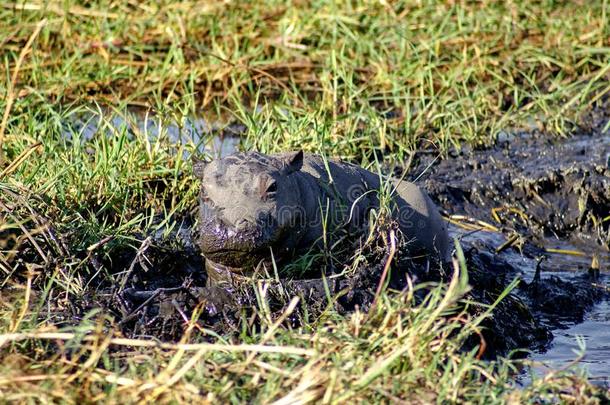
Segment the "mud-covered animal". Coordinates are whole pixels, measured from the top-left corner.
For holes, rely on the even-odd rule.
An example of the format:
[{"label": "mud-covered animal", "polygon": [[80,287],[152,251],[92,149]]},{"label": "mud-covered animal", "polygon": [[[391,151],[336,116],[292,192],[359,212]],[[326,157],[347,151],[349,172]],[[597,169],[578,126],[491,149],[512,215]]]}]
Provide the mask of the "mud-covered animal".
[{"label": "mud-covered animal", "polygon": [[[249,275],[260,262],[273,257],[277,260],[312,247],[321,241],[325,229],[342,226],[357,234],[366,231],[371,209],[379,209],[379,193],[382,183],[379,175],[357,166],[336,160],[327,160],[319,156],[298,151],[283,154],[267,155],[255,152],[238,153],[210,162],[195,162],[194,172],[201,180],[199,216],[200,247],[207,263],[206,268],[211,279],[218,280],[221,273],[228,271],[244,275]],[[411,241],[412,253],[432,255],[444,261],[449,259],[450,253],[446,224],[439,214],[437,208],[423,191],[413,183],[390,178],[392,216],[397,220],[401,232]]]}]

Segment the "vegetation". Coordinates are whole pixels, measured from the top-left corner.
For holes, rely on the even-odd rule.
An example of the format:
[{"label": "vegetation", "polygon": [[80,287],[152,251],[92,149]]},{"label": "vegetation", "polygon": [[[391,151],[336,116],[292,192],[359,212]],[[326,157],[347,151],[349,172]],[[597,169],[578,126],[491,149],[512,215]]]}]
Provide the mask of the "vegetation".
[{"label": "vegetation", "polygon": [[[321,316],[293,330],[282,322],[296,307],[288,305],[277,319],[262,304],[256,311],[261,327],[218,337],[188,321],[181,342],[151,345],[152,339],[125,339],[110,326],[114,321],[96,309],[70,320],[71,302],[86,296],[99,281],[112,282],[116,277],[106,265],[120,249],[140,249],[144,235],[170,227],[194,209],[197,186],[188,156],[202,150],[227,123],[237,122],[245,127],[239,147],[267,152],[299,148],[342,157],[369,167],[377,163],[405,165],[418,150],[443,154],[453,147],[490,144],[502,131],[537,128],[553,136],[564,136],[585,123],[580,117],[610,92],[610,7],[607,2],[518,1],[474,3],[429,1],[263,2],[50,0],[3,2],[0,7],[0,253],[0,393],[2,401],[43,402],[227,401],[300,402],[394,401],[398,398],[415,402],[595,402],[608,395],[569,370],[556,371],[519,389],[514,379],[518,362],[501,359],[490,364],[477,358],[477,350],[463,352],[462,343],[478,330],[482,318],[469,315],[457,305],[467,290],[465,269],[456,264],[451,284],[432,287],[423,303],[413,299],[419,285],[400,293],[382,293],[373,312],[339,315],[331,303]],[[192,117],[202,117],[220,129],[206,132]]]}]

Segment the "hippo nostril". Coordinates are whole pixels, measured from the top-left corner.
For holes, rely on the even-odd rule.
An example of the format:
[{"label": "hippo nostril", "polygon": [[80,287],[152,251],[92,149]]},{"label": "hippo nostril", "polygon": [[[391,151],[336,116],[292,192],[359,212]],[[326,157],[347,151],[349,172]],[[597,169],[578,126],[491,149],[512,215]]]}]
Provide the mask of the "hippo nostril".
[{"label": "hippo nostril", "polygon": [[245,219],[241,219],[237,221],[236,220],[235,227],[239,229],[243,229],[247,227],[249,224],[249,222]]}]

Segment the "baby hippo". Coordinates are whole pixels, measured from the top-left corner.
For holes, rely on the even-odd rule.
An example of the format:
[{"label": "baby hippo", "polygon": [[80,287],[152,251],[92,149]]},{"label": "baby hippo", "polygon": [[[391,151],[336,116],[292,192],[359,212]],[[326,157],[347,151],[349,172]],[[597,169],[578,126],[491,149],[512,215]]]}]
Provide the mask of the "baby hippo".
[{"label": "baby hippo", "polygon": [[[344,227],[357,236],[367,231],[370,210],[379,209],[382,184],[379,175],[354,165],[299,151],[272,155],[267,155],[256,152],[237,153],[208,163],[196,162],[193,170],[201,180],[199,215],[200,247],[206,260],[206,267],[211,285],[226,278],[232,274],[247,276],[252,273],[258,264],[273,257],[278,260],[320,244],[325,231]],[[451,258],[446,224],[439,214],[437,208],[427,195],[413,183],[389,178],[390,204],[392,215],[405,237],[410,241],[410,253],[417,255],[425,254],[447,262]]]}]

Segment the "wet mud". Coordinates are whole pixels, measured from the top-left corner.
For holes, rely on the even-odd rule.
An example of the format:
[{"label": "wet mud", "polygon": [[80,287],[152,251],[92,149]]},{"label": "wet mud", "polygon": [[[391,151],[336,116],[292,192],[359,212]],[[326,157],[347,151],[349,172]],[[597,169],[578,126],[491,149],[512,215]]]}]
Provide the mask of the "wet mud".
[{"label": "wet mud", "polygon": [[180,227],[165,236],[149,236],[136,251],[129,249],[113,257],[112,264],[103,262],[105,266],[111,266],[117,271],[106,280],[101,280],[81,302],[75,303],[82,314],[101,305],[108,312],[112,314],[120,330],[127,336],[153,336],[167,340],[177,340],[182,336],[186,323],[194,316],[201,327],[222,335],[242,332],[245,323],[250,328],[257,328],[263,300],[273,319],[282,315],[293,297],[300,297],[299,307],[285,320],[287,324],[294,327],[301,325],[304,316],[317,318],[330,304],[343,313],[359,308],[366,309],[371,305],[383,266],[385,252],[380,249],[368,252],[369,259],[377,264],[366,263],[351,276],[335,274],[330,268],[325,278],[294,279],[277,279],[270,275],[247,278],[236,278],[231,284],[209,285],[204,267],[204,261],[196,244],[197,239],[192,220],[186,218]]},{"label": "wet mud", "polygon": [[[453,151],[447,159],[438,159],[431,155],[420,156],[416,169],[410,172],[428,191],[433,199],[454,222],[453,235],[465,241],[476,253],[477,260],[503,260],[520,274],[522,281],[513,295],[523,303],[537,324],[553,335],[583,321],[594,306],[608,302],[610,254],[610,134],[605,127],[608,122],[607,109],[590,112],[587,120],[590,125],[568,138],[554,138],[536,131],[532,132],[500,135],[494,148],[480,150],[465,149]],[[540,351],[552,346],[552,339],[546,344],[540,339]],[[610,353],[606,352],[604,361],[610,368]],[[491,268],[490,263],[482,263],[474,268]],[[505,332],[502,339],[510,339],[510,332]],[[501,335],[502,325],[494,325]]]},{"label": "wet mud", "polygon": [[525,134],[508,137],[492,150],[476,151],[463,151],[435,165],[429,159],[423,159],[420,170],[426,188],[432,196],[449,213],[463,213],[472,217],[504,225],[533,238],[538,244],[546,243],[545,239],[563,240],[568,239],[578,244],[595,244],[610,248],[609,220],[610,210],[610,136],[593,133],[577,135],[568,139],[552,139],[545,135]]}]

